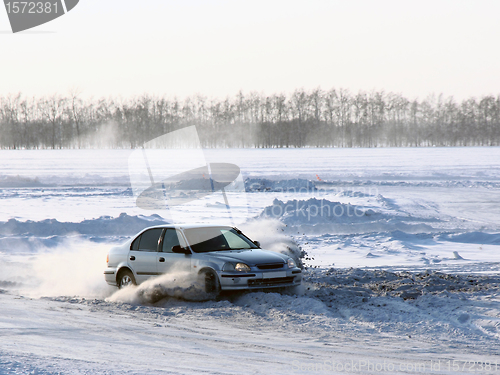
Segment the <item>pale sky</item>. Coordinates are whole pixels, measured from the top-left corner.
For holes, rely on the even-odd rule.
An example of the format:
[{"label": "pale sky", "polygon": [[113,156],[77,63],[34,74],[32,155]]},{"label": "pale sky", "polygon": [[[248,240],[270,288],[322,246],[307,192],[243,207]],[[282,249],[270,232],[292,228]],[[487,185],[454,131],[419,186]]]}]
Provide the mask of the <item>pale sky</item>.
[{"label": "pale sky", "polygon": [[500,93],[500,1],[472,0],[397,1],[327,0],[282,1],[204,0],[82,0],[72,11],[56,20],[23,33],[11,34],[6,11],[0,8],[0,95],[21,92],[29,95],[66,94],[75,87],[86,96],[119,96],[128,97],[145,93],[183,97],[196,93],[219,97],[232,96],[240,90],[267,93],[291,92],[297,88],[346,88],[354,92],[361,90],[383,90],[401,93],[409,98],[424,97],[431,93],[442,93],[460,98]]}]

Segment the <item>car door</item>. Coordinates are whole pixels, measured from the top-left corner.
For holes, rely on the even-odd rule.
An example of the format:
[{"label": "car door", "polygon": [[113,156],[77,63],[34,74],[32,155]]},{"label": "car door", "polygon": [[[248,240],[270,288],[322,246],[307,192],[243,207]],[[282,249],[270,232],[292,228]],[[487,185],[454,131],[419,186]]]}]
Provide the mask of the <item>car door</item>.
[{"label": "car door", "polygon": [[157,255],[158,260],[157,263],[157,269],[160,274],[167,273],[172,274],[190,272],[191,268],[191,254],[181,254],[172,252],[172,247],[179,245],[186,248],[186,244],[180,231],[172,228],[167,228],[165,231],[161,246],[161,250]]},{"label": "car door", "polygon": [[157,257],[159,244],[163,230],[162,228],[153,228],[144,232],[132,242],[131,249],[129,252],[129,263],[136,274],[136,282],[140,283],[151,277],[158,275],[157,264]]}]

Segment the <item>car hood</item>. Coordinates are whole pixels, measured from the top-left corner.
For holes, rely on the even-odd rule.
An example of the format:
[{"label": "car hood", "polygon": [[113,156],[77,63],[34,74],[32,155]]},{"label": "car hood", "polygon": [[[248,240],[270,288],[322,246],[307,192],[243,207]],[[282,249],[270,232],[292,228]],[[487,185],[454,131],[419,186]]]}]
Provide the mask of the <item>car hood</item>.
[{"label": "car hood", "polygon": [[263,264],[272,263],[282,263],[286,262],[287,256],[271,251],[260,249],[249,249],[247,250],[230,250],[201,253],[201,254],[220,259],[221,260],[229,262],[243,262],[249,265]]}]

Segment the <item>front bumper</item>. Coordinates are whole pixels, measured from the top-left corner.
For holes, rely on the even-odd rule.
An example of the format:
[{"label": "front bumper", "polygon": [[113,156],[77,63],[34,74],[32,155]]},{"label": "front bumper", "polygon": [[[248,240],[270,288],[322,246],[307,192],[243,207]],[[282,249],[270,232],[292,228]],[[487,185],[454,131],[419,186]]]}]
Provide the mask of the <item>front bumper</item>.
[{"label": "front bumper", "polygon": [[221,290],[238,290],[261,289],[276,288],[300,285],[302,280],[302,274],[300,268],[292,268],[294,269],[281,270],[257,271],[253,270],[246,273],[242,272],[227,272],[223,271],[219,272],[219,277]]}]

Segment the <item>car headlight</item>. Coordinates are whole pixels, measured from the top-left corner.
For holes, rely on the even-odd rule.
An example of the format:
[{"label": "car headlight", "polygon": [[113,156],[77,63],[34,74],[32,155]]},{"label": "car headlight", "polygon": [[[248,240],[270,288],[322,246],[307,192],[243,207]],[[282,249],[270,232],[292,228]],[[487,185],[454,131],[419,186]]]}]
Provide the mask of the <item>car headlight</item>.
[{"label": "car headlight", "polygon": [[237,271],[244,272],[249,272],[251,270],[249,266],[247,264],[243,263],[236,263],[235,267],[233,268]]},{"label": "car headlight", "polygon": [[295,261],[291,258],[289,258],[287,262],[289,268],[295,268],[296,266],[296,265]]}]

